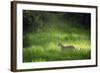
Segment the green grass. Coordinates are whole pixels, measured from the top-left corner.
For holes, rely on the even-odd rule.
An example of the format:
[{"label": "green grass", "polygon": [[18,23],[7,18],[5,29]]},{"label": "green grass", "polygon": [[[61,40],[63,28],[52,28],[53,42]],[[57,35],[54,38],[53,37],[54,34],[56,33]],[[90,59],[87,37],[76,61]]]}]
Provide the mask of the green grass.
[{"label": "green grass", "polygon": [[24,49],[24,62],[35,62],[48,61],[54,61],[67,60],[79,60],[86,59],[90,59],[90,50],[82,50],[84,49],[76,50],[78,49],[72,50],[67,50],[69,51],[65,50],[67,51],[62,51],[55,49],[56,50],[49,49],[45,50],[39,47],[37,49],[34,47],[32,48],[28,48]]},{"label": "green grass", "polygon": [[[39,31],[35,33],[31,33],[31,32],[23,36],[23,38],[24,42],[23,40],[24,45],[26,45],[23,49],[23,62],[38,62],[49,61],[53,61],[70,60],[77,60],[90,59],[91,57],[91,52],[90,45],[91,47],[90,40],[90,31],[88,30],[84,30],[86,29],[82,28],[83,26],[78,27],[76,23],[69,22],[67,21],[60,20],[60,19],[56,17],[58,16],[53,16],[51,20],[48,21],[51,21],[47,23],[42,29],[38,30]],[[66,46],[71,45],[72,45],[76,48],[73,50],[67,50],[63,51],[59,46],[58,48],[58,43],[61,43]]]},{"label": "green grass", "polygon": [[[86,59],[90,59],[91,55],[90,57],[91,50],[90,52],[90,44],[89,39],[85,36],[79,35],[81,36],[77,35],[70,35],[62,33],[57,34],[57,33],[42,33],[38,34],[30,34],[28,35],[28,39],[31,41],[27,43],[29,43],[33,46],[28,47],[23,49],[23,61],[26,62],[35,62],[48,61],[52,61],[67,60],[79,60]],[[73,50],[71,50],[67,51],[69,50],[62,51],[61,48],[58,47],[58,43],[60,42],[62,43],[66,46],[68,45],[72,45],[76,48]]]}]

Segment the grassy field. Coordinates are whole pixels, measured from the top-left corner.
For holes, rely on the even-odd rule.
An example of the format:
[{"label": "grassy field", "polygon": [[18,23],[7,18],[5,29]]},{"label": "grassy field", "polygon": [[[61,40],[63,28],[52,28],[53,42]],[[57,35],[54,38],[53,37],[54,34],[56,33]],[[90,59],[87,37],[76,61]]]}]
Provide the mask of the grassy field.
[{"label": "grassy field", "polygon": [[[60,14],[56,15],[55,14],[51,14],[49,18],[52,18],[46,23],[45,23],[46,25],[40,29],[38,29],[38,31],[34,33],[31,32],[24,35],[23,37],[23,41],[24,45],[29,45],[24,47],[23,48],[23,62],[37,62],[48,61],[52,61],[69,60],[77,60],[90,59],[91,57],[91,52],[90,45],[91,47],[90,40],[90,29],[87,29],[83,28],[83,26],[78,23],[73,22],[66,20],[66,21],[62,19],[61,20],[61,16]],[[63,50],[57,45],[60,43],[61,43],[65,46],[73,45],[75,48],[76,49],[70,50]]]}]

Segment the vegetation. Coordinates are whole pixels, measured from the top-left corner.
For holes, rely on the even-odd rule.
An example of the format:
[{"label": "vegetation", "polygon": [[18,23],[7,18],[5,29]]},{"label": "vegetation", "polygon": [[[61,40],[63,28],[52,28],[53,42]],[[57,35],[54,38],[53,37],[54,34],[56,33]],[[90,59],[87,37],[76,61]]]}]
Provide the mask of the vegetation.
[{"label": "vegetation", "polygon": [[[90,45],[91,47],[90,29],[90,14],[86,13],[77,13],[59,12],[55,12],[39,11],[23,10],[23,62],[35,62],[48,61],[52,61],[69,60],[75,60],[90,59],[91,57],[91,52]],[[71,45],[72,45],[76,48],[73,50],[67,50],[63,51],[58,45],[58,43],[61,43],[66,46]]]}]

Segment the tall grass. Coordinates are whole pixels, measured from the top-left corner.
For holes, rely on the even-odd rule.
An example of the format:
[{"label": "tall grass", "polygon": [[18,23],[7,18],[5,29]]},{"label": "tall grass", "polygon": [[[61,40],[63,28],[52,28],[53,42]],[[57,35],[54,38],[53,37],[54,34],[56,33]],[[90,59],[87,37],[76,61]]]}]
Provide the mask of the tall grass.
[{"label": "tall grass", "polygon": [[90,50],[86,50],[82,49],[78,50],[79,49],[71,50],[66,51],[68,50],[64,51],[60,51],[59,49],[49,49],[43,50],[45,49],[41,49],[38,47],[39,48],[31,47],[33,48],[28,48],[24,49],[24,62],[34,62],[49,61],[53,61],[68,60],[75,60],[90,59],[91,58],[90,53],[91,53]]},{"label": "tall grass", "polygon": [[[60,34],[55,33],[57,34],[50,33],[52,34],[48,33],[42,33],[38,34],[30,34],[28,35],[28,39],[31,41],[27,43],[29,43],[32,45],[23,49],[23,61],[26,62],[33,62],[46,61],[50,61],[65,60],[71,60],[86,59],[90,59],[91,55],[90,57],[91,50],[90,52],[90,43],[88,38],[84,36],[75,35],[69,36],[71,35],[65,34],[63,32],[63,35],[59,33]],[[60,42],[64,44],[62,45],[69,46],[67,45],[72,45],[76,48],[74,50],[64,51],[60,50],[62,49],[58,47],[58,43]]]}]

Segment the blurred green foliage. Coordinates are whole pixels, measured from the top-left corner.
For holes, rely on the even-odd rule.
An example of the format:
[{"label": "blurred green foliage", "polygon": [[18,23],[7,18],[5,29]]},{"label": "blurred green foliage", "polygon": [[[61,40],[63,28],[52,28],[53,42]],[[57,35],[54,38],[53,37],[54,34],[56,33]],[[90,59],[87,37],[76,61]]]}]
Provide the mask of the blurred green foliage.
[{"label": "blurred green foliage", "polygon": [[[23,10],[23,62],[34,62],[49,61],[66,60],[71,60],[86,59],[90,59],[91,57],[91,45],[90,30],[90,14],[86,13],[75,13],[61,12],[39,11]],[[73,45],[75,48],[75,50],[63,51],[58,47],[58,43],[61,43],[66,46],[71,45]]]}]

